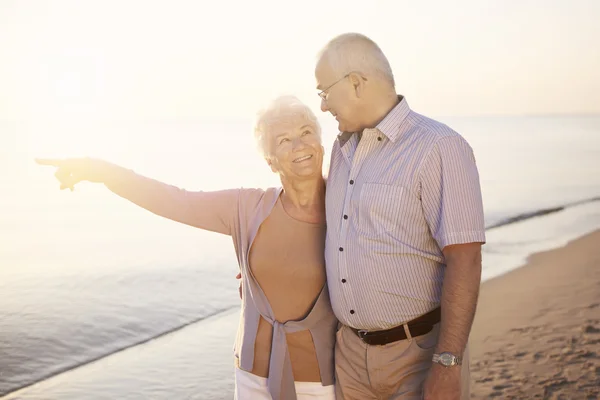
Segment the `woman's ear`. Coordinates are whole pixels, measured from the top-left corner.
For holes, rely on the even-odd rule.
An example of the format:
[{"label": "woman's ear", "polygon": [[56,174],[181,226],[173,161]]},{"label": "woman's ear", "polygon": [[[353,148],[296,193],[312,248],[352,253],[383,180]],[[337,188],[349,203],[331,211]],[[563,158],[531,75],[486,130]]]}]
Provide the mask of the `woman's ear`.
[{"label": "woman's ear", "polygon": [[267,163],[271,169],[273,173],[277,173],[278,172],[273,163],[271,159],[267,157],[265,157],[265,159]]}]

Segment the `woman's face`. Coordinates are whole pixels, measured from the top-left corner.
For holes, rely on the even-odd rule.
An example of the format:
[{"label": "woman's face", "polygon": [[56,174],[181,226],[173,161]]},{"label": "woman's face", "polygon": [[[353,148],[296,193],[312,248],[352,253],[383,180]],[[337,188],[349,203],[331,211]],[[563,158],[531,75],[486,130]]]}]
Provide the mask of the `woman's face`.
[{"label": "woman's face", "polygon": [[269,156],[268,160],[272,170],[288,180],[292,180],[322,176],[323,150],[317,128],[314,123],[303,116],[295,116],[284,121],[279,122],[271,127],[269,134],[270,140]]}]

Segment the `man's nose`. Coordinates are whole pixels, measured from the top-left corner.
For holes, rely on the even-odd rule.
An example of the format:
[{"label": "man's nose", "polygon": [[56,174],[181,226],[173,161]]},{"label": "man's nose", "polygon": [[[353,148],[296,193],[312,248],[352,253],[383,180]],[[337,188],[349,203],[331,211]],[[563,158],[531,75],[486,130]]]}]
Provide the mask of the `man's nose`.
[{"label": "man's nose", "polygon": [[322,112],[325,112],[329,111],[329,108],[325,99],[321,99],[321,104],[320,109],[321,107]]}]

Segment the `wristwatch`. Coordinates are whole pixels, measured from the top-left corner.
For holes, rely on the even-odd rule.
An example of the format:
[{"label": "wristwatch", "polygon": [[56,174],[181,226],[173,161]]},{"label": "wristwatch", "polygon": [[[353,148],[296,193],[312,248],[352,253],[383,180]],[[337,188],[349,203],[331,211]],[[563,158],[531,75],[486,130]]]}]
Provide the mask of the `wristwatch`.
[{"label": "wristwatch", "polygon": [[462,361],[462,359],[448,352],[444,352],[439,354],[434,354],[432,360],[435,363],[437,363],[445,367],[449,367],[457,365],[461,365]]}]

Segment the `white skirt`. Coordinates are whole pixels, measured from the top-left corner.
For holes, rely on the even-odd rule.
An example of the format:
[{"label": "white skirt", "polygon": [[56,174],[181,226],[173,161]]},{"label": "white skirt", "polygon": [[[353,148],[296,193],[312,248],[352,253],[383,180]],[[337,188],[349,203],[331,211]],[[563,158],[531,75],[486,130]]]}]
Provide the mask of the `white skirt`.
[{"label": "white skirt", "polygon": [[[235,370],[235,391],[234,400],[273,400],[269,392],[268,393],[267,379],[253,374],[236,367]],[[335,392],[334,385],[322,386],[320,382],[295,382],[295,386],[298,400],[335,400]]]}]

